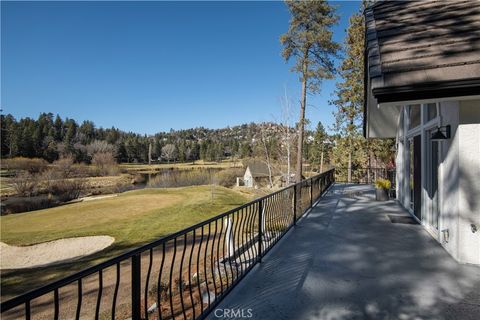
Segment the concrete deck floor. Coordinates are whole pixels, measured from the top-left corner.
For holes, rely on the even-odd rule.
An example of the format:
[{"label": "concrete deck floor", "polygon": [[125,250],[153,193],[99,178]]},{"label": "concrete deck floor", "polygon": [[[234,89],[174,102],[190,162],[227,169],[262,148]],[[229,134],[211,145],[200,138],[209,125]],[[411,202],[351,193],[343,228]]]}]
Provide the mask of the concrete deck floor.
[{"label": "concrete deck floor", "polygon": [[267,320],[297,319],[480,319],[480,267],[459,264],[419,225],[392,223],[386,215],[409,215],[395,201],[375,202],[372,187],[357,185],[335,185],[330,190],[298,225],[288,233],[251,273],[230,293],[210,315],[210,319],[236,319],[224,309],[243,311],[243,318]]}]

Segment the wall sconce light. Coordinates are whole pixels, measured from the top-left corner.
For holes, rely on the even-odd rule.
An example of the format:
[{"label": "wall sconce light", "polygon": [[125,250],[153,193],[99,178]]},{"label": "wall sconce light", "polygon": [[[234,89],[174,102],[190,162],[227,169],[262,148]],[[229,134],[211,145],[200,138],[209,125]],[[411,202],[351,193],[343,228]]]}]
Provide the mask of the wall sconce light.
[{"label": "wall sconce light", "polygon": [[445,140],[450,139],[451,135],[451,126],[449,125],[445,125],[447,126],[438,127],[436,132],[433,133],[430,138],[431,141],[441,141]]}]

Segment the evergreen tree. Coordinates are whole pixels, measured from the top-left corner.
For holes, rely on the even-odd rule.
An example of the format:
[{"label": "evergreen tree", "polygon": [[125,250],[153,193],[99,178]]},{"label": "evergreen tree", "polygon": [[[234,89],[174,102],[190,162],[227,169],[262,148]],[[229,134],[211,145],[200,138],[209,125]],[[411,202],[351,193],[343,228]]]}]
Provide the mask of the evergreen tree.
[{"label": "evergreen tree", "polygon": [[359,154],[359,147],[363,148],[364,143],[363,138],[360,133],[363,113],[363,97],[364,91],[363,87],[364,67],[364,15],[360,12],[353,15],[350,19],[349,27],[347,31],[347,36],[344,43],[344,50],[346,55],[339,70],[342,81],[337,83],[335,93],[337,97],[332,103],[337,107],[335,114],[335,128],[347,141],[337,141],[338,145],[343,147],[342,150],[346,151],[347,164],[348,170],[348,181],[351,181],[352,175],[352,165],[355,161],[354,156]]},{"label": "evergreen tree", "polygon": [[350,18],[349,26],[344,44],[344,49],[346,54],[339,71],[342,81],[337,83],[336,91],[335,91],[337,98],[332,102],[337,108],[335,115],[335,128],[343,137],[337,140],[337,148],[335,149],[337,166],[346,166],[348,169],[347,180],[351,182],[352,176],[352,168],[359,167],[372,167],[371,159],[372,155],[380,162],[384,164],[390,162],[393,157],[392,147],[394,143],[392,139],[383,140],[379,139],[364,139],[361,132],[364,108],[364,75],[365,25],[363,9],[369,2],[364,1],[361,10]]},{"label": "evergreen tree", "polygon": [[54,137],[55,141],[59,142],[63,140],[63,122],[59,115],[57,113],[57,115],[54,122],[54,130],[55,132]]},{"label": "evergreen tree", "polygon": [[182,140],[178,143],[177,150],[178,156],[178,160],[181,162],[185,162],[186,160],[186,154],[187,148],[184,140]]},{"label": "evergreen tree", "polygon": [[243,158],[247,158],[251,156],[252,154],[252,149],[250,145],[251,144],[246,143],[242,143],[240,149],[240,157]]},{"label": "evergreen tree", "polygon": [[95,137],[95,126],[93,122],[91,121],[85,120],[81,125],[78,130],[82,135],[83,137],[81,143],[86,145],[89,144],[94,141]]},{"label": "evergreen tree", "polygon": [[18,150],[16,143],[15,135],[16,131],[16,119],[11,115],[9,114],[5,116],[1,115],[0,126],[1,124],[1,156],[10,156],[15,155]]},{"label": "evergreen tree", "polygon": [[55,141],[53,136],[46,136],[43,144],[44,146],[42,152],[43,152],[42,157],[46,160],[50,162],[57,160],[59,156],[56,142]]},{"label": "evergreen tree", "polygon": [[75,142],[74,140],[76,136],[77,132],[77,124],[73,119],[69,119],[67,118],[64,123],[65,129],[65,133],[63,141],[65,145],[66,151],[70,153],[74,153],[74,147],[73,147]]},{"label": "evergreen tree", "polygon": [[332,40],[332,27],[338,22],[338,16],[335,12],[335,9],[325,0],[319,1],[286,1],[288,8],[292,16],[289,29],[280,39],[283,46],[283,56],[287,62],[292,58],[297,59],[292,71],[299,73],[302,86],[298,138],[298,149],[297,154],[296,177],[297,182],[301,181],[302,171],[304,130],[305,122],[305,112],[307,101],[307,93],[314,93],[319,92],[322,79],[332,79],[335,70],[332,58],[336,56],[339,48],[338,44]]},{"label": "evergreen tree", "polygon": [[124,142],[123,141],[119,141],[116,145],[116,148],[115,157],[117,160],[117,162],[129,162],[128,155],[127,157],[127,153]]},{"label": "evergreen tree", "polygon": [[330,162],[330,154],[332,145],[331,145],[329,137],[322,123],[318,122],[316,129],[313,136],[314,139],[312,144],[310,161],[312,165],[320,166],[319,167],[322,172],[325,164]]}]

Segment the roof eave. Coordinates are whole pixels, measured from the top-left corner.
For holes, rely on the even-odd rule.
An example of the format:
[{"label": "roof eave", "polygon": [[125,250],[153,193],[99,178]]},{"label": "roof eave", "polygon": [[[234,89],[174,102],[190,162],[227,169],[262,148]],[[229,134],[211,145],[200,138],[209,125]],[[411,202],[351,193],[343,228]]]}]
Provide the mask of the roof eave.
[{"label": "roof eave", "polygon": [[480,78],[474,78],[470,79],[465,79],[442,82],[421,83],[403,86],[393,87],[385,87],[375,88],[372,90],[373,96],[377,99],[378,103],[385,103],[407,101],[415,100],[436,99],[461,96],[479,95],[480,89]]}]

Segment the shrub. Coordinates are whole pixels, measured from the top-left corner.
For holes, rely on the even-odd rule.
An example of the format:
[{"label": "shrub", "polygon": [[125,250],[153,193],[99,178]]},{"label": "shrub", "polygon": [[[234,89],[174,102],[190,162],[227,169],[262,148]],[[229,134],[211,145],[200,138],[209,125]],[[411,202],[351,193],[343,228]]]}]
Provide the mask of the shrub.
[{"label": "shrub", "polygon": [[78,179],[65,179],[53,180],[48,187],[48,192],[53,195],[57,196],[58,200],[63,201],[63,202],[72,200],[78,198],[81,194],[82,190],[84,190],[85,186],[85,180],[76,178]]},{"label": "shrub", "polygon": [[143,174],[137,174],[133,176],[132,180],[132,184],[144,184],[147,180],[146,176]]},{"label": "shrub", "polygon": [[83,163],[81,163],[76,165],[71,169],[76,177],[99,176],[97,175],[99,174],[97,169]]},{"label": "shrub", "polygon": [[87,154],[93,158],[95,154],[100,153],[107,153],[114,154],[115,150],[115,146],[112,145],[102,140],[96,140],[86,146],[86,150]]},{"label": "shrub", "polygon": [[1,214],[9,214],[18,213],[47,208],[54,206],[55,202],[52,198],[45,195],[38,195],[40,196],[24,197],[13,197],[9,198],[2,202],[2,210]]},{"label": "shrub", "polygon": [[26,196],[31,196],[35,194],[38,190],[38,181],[37,177],[33,174],[29,173],[28,171],[20,172],[12,178],[12,185],[14,189],[19,195]]},{"label": "shrub", "polygon": [[98,173],[103,176],[108,176],[117,175],[119,172],[118,166],[116,162],[112,152],[102,152],[98,153],[94,153],[92,160],[92,164],[96,166]]},{"label": "shrub", "polygon": [[39,173],[36,177],[38,178],[39,182],[39,187],[41,187],[43,191],[49,193],[52,187],[56,180],[64,178],[63,177],[63,173],[58,170],[54,168],[50,168],[49,170],[46,170],[40,174]]},{"label": "shrub", "polygon": [[20,170],[27,171],[30,173],[36,173],[44,171],[48,167],[48,163],[46,160],[37,158],[14,157],[16,158],[7,159],[3,160],[2,167],[5,167],[5,169],[14,170]]},{"label": "shrub", "polygon": [[390,189],[391,187],[391,182],[389,180],[385,179],[377,179],[375,182],[375,187],[378,189]]},{"label": "shrub", "polygon": [[212,176],[209,170],[201,169],[196,170],[169,170],[159,174],[149,180],[148,185],[150,187],[158,187],[163,188],[178,187],[198,185],[209,185],[212,181]]},{"label": "shrub", "polygon": [[230,187],[235,185],[236,183],[236,178],[238,177],[242,177],[245,171],[241,168],[233,168],[231,169],[227,169],[217,172],[214,177],[216,184],[226,187]]},{"label": "shrub", "polygon": [[155,284],[149,289],[149,295],[152,297],[157,297],[158,291],[158,290],[160,286],[160,299],[163,301],[167,301],[169,297],[169,285],[166,283],[162,281],[159,287],[158,286],[159,285]]},{"label": "shrub", "polygon": [[69,156],[64,156],[62,157],[58,160],[53,162],[54,168],[55,166],[56,171],[60,173],[61,177],[66,178],[72,177],[75,172],[75,169],[73,168],[74,160],[72,156],[68,155]]}]

